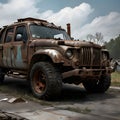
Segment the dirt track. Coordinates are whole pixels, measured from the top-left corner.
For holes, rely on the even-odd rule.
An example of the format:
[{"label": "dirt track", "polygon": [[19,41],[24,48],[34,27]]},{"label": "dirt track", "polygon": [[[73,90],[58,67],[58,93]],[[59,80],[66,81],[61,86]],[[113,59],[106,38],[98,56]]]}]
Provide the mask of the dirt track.
[{"label": "dirt track", "polygon": [[24,98],[27,102],[28,103],[22,102],[24,103],[16,103],[12,104],[5,101],[0,102],[0,110],[5,112],[14,114],[21,117],[32,120],[40,120],[38,119],[47,120],[93,120],[120,120],[120,90],[118,89],[110,89],[104,94],[90,94],[88,93],[82,88],[71,85],[64,85],[63,88],[62,94],[58,100],[52,101],[51,102],[38,100],[33,97],[29,91],[28,87],[25,81],[16,79],[8,78],[6,78],[5,84],[0,87],[0,99],[7,98],[9,99],[13,97],[19,97],[17,96]]}]

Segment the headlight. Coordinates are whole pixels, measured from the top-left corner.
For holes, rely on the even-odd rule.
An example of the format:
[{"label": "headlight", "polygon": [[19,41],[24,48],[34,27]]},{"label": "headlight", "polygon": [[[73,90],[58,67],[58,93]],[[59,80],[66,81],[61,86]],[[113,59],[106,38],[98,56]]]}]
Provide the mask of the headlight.
[{"label": "headlight", "polygon": [[73,55],[72,49],[71,51],[69,48],[66,52],[66,56],[69,58],[71,58]]}]

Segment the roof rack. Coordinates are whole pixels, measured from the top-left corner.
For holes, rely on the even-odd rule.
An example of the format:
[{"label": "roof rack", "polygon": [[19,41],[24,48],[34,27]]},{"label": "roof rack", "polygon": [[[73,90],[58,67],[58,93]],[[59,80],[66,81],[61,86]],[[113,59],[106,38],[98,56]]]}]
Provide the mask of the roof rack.
[{"label": "roof rack", "polygon": [[38,19],[30,17],[29,17],[27,18],[22,18],[18,19],[18,22],[29,21],[33,21],[44,22],[48,22],[45,20]]}]

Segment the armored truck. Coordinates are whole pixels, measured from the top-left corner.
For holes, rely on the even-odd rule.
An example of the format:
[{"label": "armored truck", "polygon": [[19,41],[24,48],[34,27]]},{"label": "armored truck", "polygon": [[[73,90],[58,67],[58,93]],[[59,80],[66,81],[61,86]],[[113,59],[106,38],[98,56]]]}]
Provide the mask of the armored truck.
[{"label": "armored truck", "polygon": [[34,96],[40,99],[45,99],[49,100],[59,96],[61,92],[62,88],[62,83],[66,83],[73,84],[77,85],[82,84],[88,92],[104,93],[110,86],[111,80],[110,73],[111,75],[110,61],[109,52],[105,49],[101,47],[101,46],[91,42],[87,42],[80,40],[78,41],[71,39],[70,30],[70,24],[67,24],[67,32],[59,26],[57,26],[53,23],[47,22],[49,21],[33,18],[21,18],[16,22],[10,25],[4,26],[0,31],[0,84],[4,83],[5,75],[27,79],[29,83],[32,92]]}]

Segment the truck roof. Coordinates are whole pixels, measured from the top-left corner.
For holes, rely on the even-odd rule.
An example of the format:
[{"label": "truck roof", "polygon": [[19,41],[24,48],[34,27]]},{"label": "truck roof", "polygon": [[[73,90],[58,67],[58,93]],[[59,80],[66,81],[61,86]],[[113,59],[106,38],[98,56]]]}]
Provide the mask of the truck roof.
[{"label": "truck roof", "polygon": [[45,20],[34,18],[29,17],[27,18],[22,18],[18,19],[18,22],[28,21],[32,21],[43,22],[48,22]]},{"label": "truck roof", "polygon": [[33,23],[38,24],[43,26],[52,27],[50,28],[55,28],[63,30],[65,30],[60,27],[62,26],[57,26],[53,23],[49,23],[48,21],[40,19],[29,17],[25,18],[21,18],[17,20],[17,22],[12,23],[14,24],[4,26],[5,29],[7,27],[10,26],[18,25],[24,23]]}]

